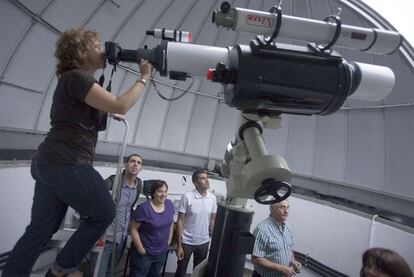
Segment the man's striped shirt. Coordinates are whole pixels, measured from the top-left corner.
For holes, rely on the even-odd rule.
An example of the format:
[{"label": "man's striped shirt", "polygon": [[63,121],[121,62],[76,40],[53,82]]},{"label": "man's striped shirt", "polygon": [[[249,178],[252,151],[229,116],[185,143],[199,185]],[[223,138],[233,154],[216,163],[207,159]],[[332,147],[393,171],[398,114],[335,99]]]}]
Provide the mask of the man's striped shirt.
[{"label": "man's striped shirt", "polygon": [[[254,248],[252,255],[260,258],[264,258],[275,263],[290,266],[294,244],[293,238],[290,227],[285,223],[280,225],[273,219],[269,215],[269,217],[257,225],[254,231],[254,234],[256,238]],[[283,277],[282,273],[278,271],[274,271],[258,265],[254,265],[256,271],[263,277]]]}]

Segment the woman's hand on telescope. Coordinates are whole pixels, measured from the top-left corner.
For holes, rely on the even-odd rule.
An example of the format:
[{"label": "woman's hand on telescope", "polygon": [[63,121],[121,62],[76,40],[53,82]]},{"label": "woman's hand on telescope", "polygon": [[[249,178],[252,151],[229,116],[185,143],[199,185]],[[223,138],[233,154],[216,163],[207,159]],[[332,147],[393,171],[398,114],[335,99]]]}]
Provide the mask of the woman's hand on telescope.
[{"label": "woman's hand on telescope", "polygon": [[140,63],[140,67],[141,79],[148,80],[150,79],[153,67],[151,63],[147,60],[143,59],[141,59]]}]

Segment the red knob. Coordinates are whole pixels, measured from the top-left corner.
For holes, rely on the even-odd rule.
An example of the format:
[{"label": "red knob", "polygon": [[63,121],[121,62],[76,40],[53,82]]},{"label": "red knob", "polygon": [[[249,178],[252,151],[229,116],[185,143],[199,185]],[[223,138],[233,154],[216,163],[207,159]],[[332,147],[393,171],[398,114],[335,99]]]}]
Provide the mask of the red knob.
[{"label": "red knob", "polygon": [[207,72],[207,80],[212,80],[214,75],[215,69],[209,68]]}]

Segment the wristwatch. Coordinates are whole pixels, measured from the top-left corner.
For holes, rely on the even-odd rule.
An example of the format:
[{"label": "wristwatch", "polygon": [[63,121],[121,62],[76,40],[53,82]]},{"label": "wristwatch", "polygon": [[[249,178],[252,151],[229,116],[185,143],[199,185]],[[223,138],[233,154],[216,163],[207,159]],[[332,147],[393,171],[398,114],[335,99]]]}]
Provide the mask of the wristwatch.
[{"label": "wristwatch", "polygon": [[147,83],[147,81],[145,79],[140,79],[136,81],[140,83],[142,83],[145,87]]}]

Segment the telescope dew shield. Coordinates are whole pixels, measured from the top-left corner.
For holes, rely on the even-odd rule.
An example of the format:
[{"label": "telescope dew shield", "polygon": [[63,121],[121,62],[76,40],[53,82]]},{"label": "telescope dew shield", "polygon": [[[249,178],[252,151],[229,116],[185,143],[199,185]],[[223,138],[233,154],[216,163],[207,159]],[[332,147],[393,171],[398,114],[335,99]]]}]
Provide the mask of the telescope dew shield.
[{"label": "telescope dew shield", "polygon": [[353,74],[358,80],[357,85],[348,99],[370,101],[378,101],[382,100],[389,95],[392,91],[394,87],[395,81],[395,76],[392,70],[388,67],[380,66],[369,64],[353,62],[350,66],[354,74]]}]

